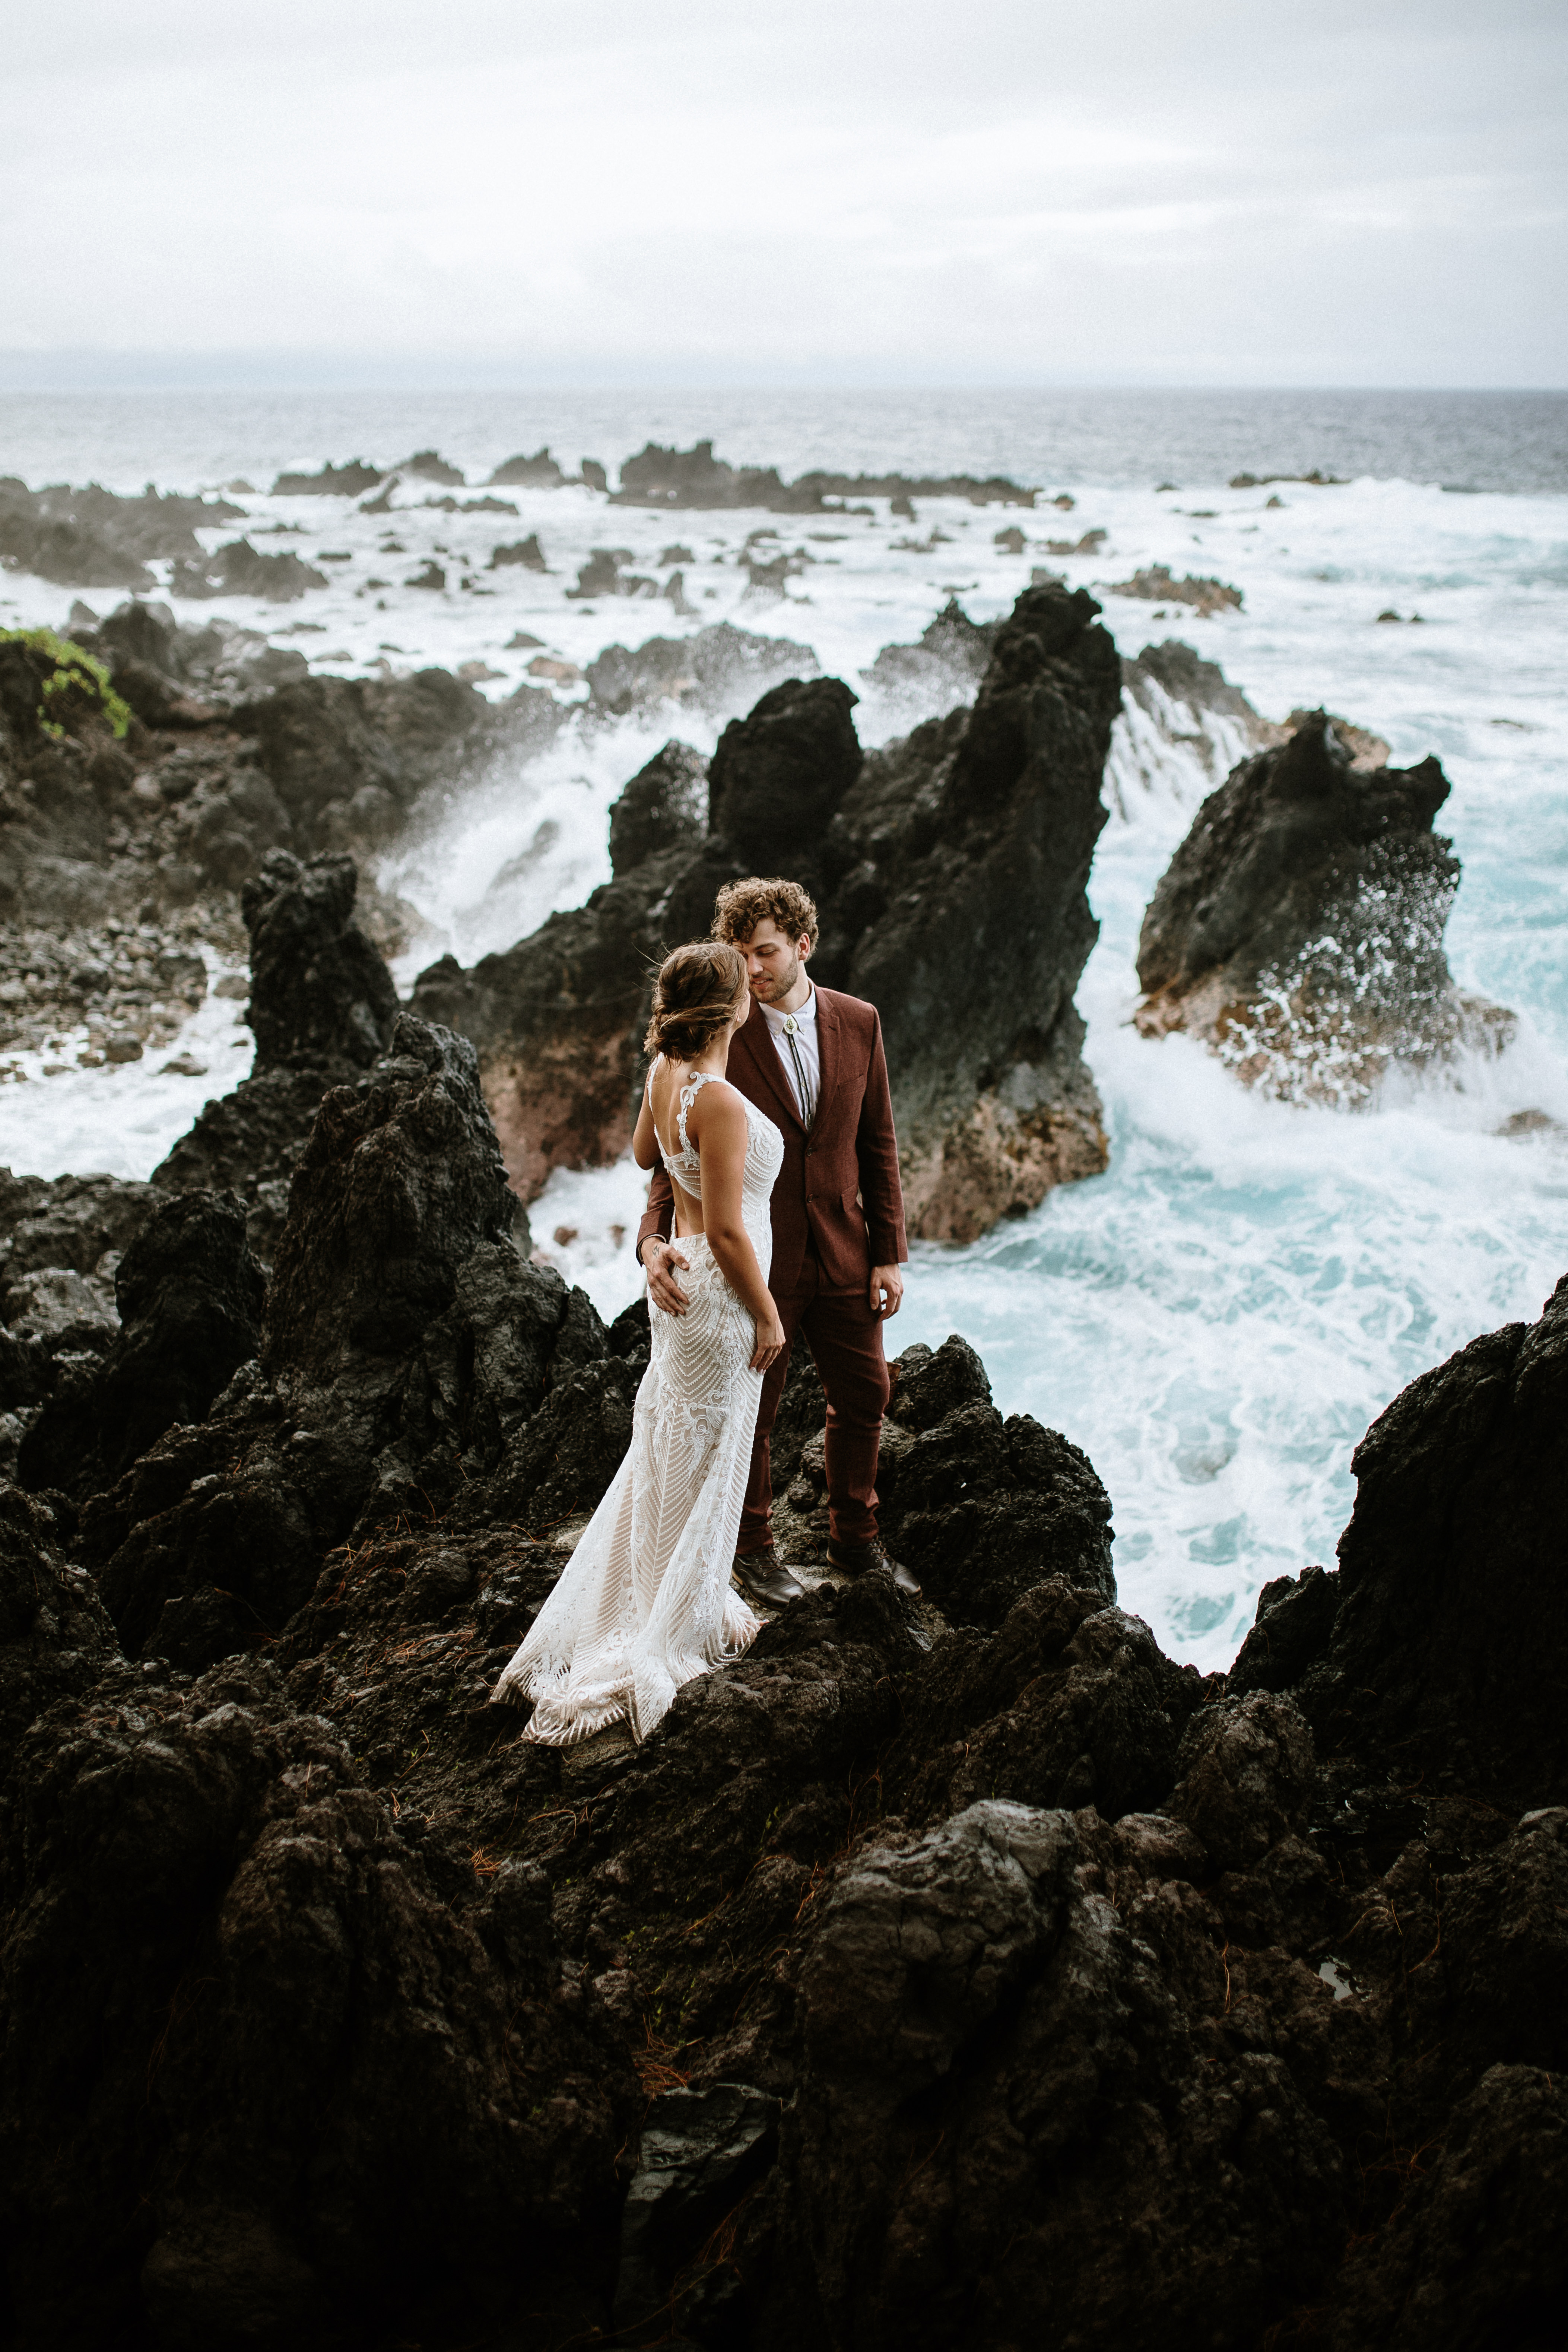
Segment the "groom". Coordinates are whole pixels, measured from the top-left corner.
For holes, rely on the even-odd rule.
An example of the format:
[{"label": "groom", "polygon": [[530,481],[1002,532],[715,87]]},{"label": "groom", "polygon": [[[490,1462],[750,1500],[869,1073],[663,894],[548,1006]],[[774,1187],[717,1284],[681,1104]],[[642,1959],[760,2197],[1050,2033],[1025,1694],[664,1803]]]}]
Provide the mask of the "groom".
[{"label": "groom", "polygon": [[[797,1331],[804,1331],[826,1393],[826,1465],[829,1502],[828,1564],[847,1571],[880,1567],[908,1593],[920,1590],[910,1571],[889,1559],[878,1536],[875,1486],[881,1423],[890,1391],[880,1324],[900,1310],[907,1251],[893,1118],[879,1017],[873,1005],[845,993],[814,988],[805,968],[818,936],[816,908],[805,890],[786,880],[752,878],[725,886],[716,902],[712,933],[742,951],[757,1013],[731,1038],[727,1074],[739,1091],[782,1129],[785,1156],[772,1195],[773,1254],[770,1284],[785,1334],[785,1348],[764,1377],[734,1566],[737,1580],[756,1598],[777,1607],[803,1590],[773,1549],[770,1438]],[[688,1303],[675,1270],[689,1265],[678,1244],[671,1244],[672,1191],[662,1163],[656,1171],[637,1246],[655,1306],[680,1314]]]}]

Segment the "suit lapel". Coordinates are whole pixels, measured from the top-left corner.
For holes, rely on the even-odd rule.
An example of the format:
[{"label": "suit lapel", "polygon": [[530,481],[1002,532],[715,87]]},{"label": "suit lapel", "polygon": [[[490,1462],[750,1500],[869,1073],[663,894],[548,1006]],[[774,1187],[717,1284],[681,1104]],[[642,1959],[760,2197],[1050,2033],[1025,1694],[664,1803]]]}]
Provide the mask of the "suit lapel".
[{"label": "suit lapel", "polygon": [[764,1096],[776,1118],[781,1113],[805,1132],[793,1093],[780,1066],[777,1052],[760,1009],[753,1004],[752,1015],[731,1042],[731,1057],[742,1054],[752,1079],[752,1097],[760,1109],[765,1107],[757,1095]]},{"label": "suit lapel", "polygon": [[836,1006],[822,989],[816,990],[819,1075],[816,1123],[820,1128],[836,1099],[841,1056],[840,1024]]}]

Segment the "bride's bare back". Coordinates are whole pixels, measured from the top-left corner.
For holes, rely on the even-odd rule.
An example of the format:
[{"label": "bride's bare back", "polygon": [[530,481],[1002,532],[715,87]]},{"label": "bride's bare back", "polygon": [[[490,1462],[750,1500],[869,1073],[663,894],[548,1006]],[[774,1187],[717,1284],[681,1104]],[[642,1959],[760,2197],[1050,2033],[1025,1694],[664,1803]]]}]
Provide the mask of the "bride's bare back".
[{"label": "bride's bare back", "polygon": [[[743,1101],[717,1069],[660,1056],[654,1066],[645,1097],[645,1113],[651,1130],[651,1143],[664,1161],[675,1191],[676,1233],[684,1238],[739,1224],[749,1129]],[[654,1150],[644,1151],[641,1118],[634,1148],[639,1165],[652,1165]]]}]

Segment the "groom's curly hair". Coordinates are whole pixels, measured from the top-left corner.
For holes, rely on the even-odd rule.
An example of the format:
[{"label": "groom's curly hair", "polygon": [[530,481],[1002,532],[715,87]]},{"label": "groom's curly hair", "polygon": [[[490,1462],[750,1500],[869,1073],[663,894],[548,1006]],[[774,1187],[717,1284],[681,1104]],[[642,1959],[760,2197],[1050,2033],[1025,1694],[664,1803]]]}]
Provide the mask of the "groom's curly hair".
[{"label": "groom's curly hair", "polygon": [[815,949],[818,937],[818,914],[812,898],[797,884],[781,877],[751,877],[724,885],[715,901],[712,932],[714,938],[738,946],[750,939],[761,921],[771,918],[791,940],[805,936]]}]

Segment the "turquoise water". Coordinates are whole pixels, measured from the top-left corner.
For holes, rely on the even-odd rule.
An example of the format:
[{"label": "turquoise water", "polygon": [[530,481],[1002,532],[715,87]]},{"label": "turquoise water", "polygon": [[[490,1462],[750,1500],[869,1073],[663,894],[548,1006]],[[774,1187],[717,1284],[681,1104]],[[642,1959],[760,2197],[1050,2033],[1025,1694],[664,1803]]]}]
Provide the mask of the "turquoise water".
[{"label": "turquoise water", "polygon": [[[1454,788],[1441,817],[1465,867],[1447,940],[1457,978],[1520,1014],[1520,1040],[1506,1056],[1349,1117],[1258,1101],[1186,1040],[1143,1041],[1127,1025],[1142,910],[1211,779],[1190,747],[1120,729],[1090,895],[1103,933],[1079,994],[1111,1134],[1111,1169],[964,1251],[918,1246],[894,1344],[963,1331],[984,1354],[1000,1405],[1033,1412],[1087,1450],[1113,1497],[1121,1592],[1178,1655],[1220,1666],[1236,1650],[1263,1579],[1329,1559],[1354,1494],[1350,1455],[1369,1422],[1412,1376],[1501,1320],[1533,1316],[1568,1263],[1568,1152],[1552,1130],[1506,1140],[1494,1130],[1522,1108],[1568,1123],[1568,698],[1562,656],[1568,555],[1568,401],[1526,395],[663,396],[0,403],[0,472],[184,487],[360,452],[384,461],[434,442],[478,478],[510,451],[549,439],[568,461],[713,430],[721,454],[779,463],[1001,469],[1075,499],[1072,516],[1022,515],[1034,545],[1016,557],[995,548],[996,512],[923,504],[915,530],[880,509],[820,543],[784,604],[748,600],[738,554],[765,517],[610,514],[585,490],[520,494],[506,536],[538,530],[552,572],[498,575],[497,597],[359,593],[384,526],[336,502],[244,498],[254,523],[303,522],[295,547],[351,550],[355,559],[302,608],[216,607],[306,650],[323,671],[483,658],[502,695],[525,675],[521,630],[568,662],[684,627],[666,604],[564,599],[591,546],[625,545],[646,571],[679,536],[698,613],[810,646],[824,669],[854,680],[885,642],[912,638],[952,592],[979,618],[1007,609],[1051,532],[1107,531],[1095,557],[1048,561],[1098,593],[1121,649],[1184,635],[1272,718],[1321,703],[1386,736],[1399,761],[1437,752]],[[671,731],[710,749],[724,715],[668,711],[636,727],[568,724],[548,755],[465,789],[384,872],[426,920],[403,976],[450,945],[465,959],[518,938],[607,876],[605,814],[620,784]],[[0,1085],[0,1160],[47,1173],[98,1165],[145,1175],[215,1085],[131,1068]],[[611,1313],[637,1283],[626,1240],[640,1195],[630,1164],[555,1180],[532,1212],[536,1238]],[[1204,623],[1116,595],[1113,584],[1151,562],[1225,578],[1244,590],[1243,611]],[[496,524],[409,506],[396,516],[409,572],[436,547],[479,566]],[[0,576],[0,620],[60,621],[69,595],[12,573]],[[1229,474],[1313,467],[1358,476],[1347,488],[1229,491]],[[857,715],[864,740],[879,741],[924,714],[865,697]],[[211,1006],[200,1049],[230,1083],[247,1058]]]}]

